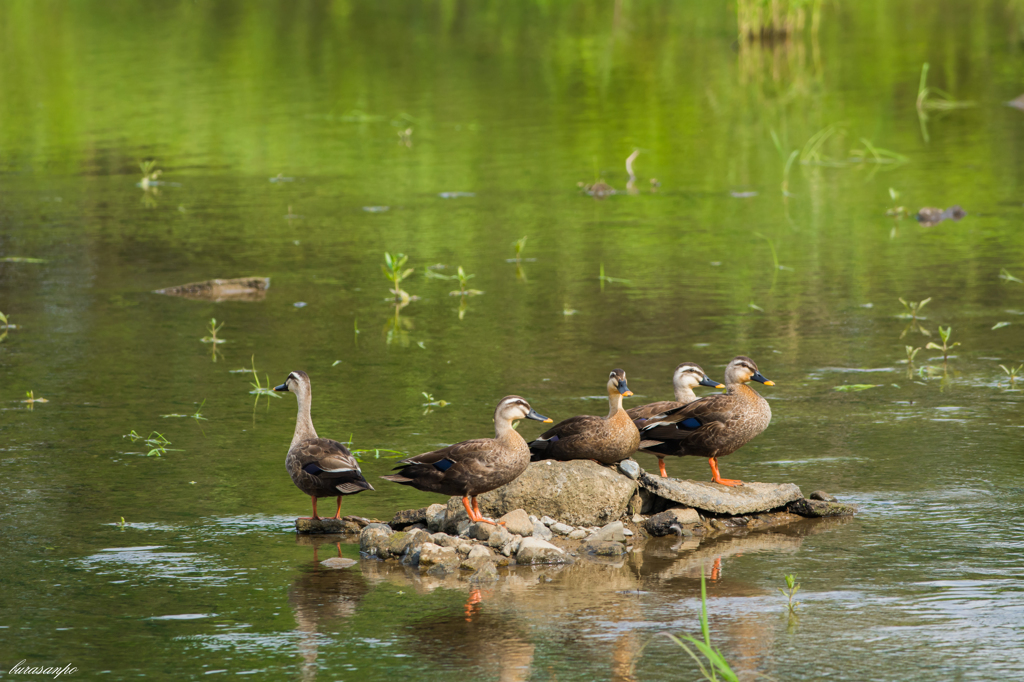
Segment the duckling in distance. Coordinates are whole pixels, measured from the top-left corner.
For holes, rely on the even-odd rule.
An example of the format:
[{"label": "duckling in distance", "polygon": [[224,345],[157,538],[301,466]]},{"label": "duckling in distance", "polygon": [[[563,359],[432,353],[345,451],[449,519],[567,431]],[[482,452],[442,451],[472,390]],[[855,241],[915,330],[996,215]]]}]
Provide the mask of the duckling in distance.
[{"label": "duckling in distance", "polygon": [[295,432],[286,457],[286,467],[295,485],[303,492],[311,497],[313,514],[310,519],[317,520],[317,497],[337,497],[337,510],[334,519],[339,519],[343,496],[374,489],[365,479],[356,460],[344,445],[336,441],[318,437],[311,420],[311,384],[308,375],[300,370],[289,373],[285,383],[274,388],[277,392],[292,392],[297,396],[298,410]]},{"label": "duckling in distance", "polygon": [[634,395],[628,388],[624,369],[614,369],[609,375],[607,389],[609,402],[609,413],[607,417],[583,415],[564,420],[547,431],[529,444],[533,461],[548,459],[562,460],[591,459],[599,463],[610,465],[628,458],[636,451],[640,443],[640,435],[636,426],[622,407],[622,398]]},{"label": "duckling in distance", "polygon": [[[673,382],[676,400],[654,402],[627,410],[629,416],[639,428],[644,426],[650,418],[683,406],[698,399],[692,389],[698,386],[704,386],[714,388],[725,388],[723,385],[708,378],[702,368],[695,363],[685,362],[677,366],[673,375]],[[662,477],[667,477],[663,455],[658,454],[659,471]]]},{"label": "duckling in distance", "polygon": [[496,523],[480,514],[477,496],[500,487],[512,481],[525,471],[530,461],[530,451],[525,441],[512,425],[516,420],[531,419],[547,423],[553,421],[533,410],[525,399],[512,394],[499,401],[494,414],[495,438],[470,440],[402,460],[395,469],[398,473],[387,475],[381,478],[425,491],[460,496],[472,522]]},{"label": "duckling in distance", "polygon": [[708,458],[714,482],[728,486],[742,485],[742,481],[721,478],[716,459],[734,452],[765,430],[771,419],[771,407],[759,394],[745,384],[753,380],[770,387],[775,384],[760,373],[754,361],[745,356],[736,356],[725,369],[725,380],[728,393],[704,397],[663,414],[651,417],[641,429],[643,450],[660,456],[700,456]]}]

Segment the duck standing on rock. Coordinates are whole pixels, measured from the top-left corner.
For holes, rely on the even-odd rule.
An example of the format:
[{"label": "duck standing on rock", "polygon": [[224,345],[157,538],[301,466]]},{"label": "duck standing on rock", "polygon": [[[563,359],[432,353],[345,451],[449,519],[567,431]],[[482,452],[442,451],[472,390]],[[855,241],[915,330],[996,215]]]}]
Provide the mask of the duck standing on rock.
[{"label": "duck standing on rock", "polygon": [[745,356],[736,356],[725,369],[725,383],[728,393],[704,397],[663,414],[649,418],[641,430],[642,442],[640,448],[661,458],[667,455],[708,457],[714,482],[728,486],[742,485],[742,481],[721,478],[716,459],[734,452],[765,430],[771,419],[771,407],[759,394],[745,385],[752,380],[771,387],[775,384],[760,373],[754,361]]},{"label": "duck standing on rock", "polygon": [[308,375],[301,370],[289,373],[285,383],[274,388],[275,392],[293,392],[297,396],[298,408],[296,427],[286,459],[286,467],[295,485],[303,492],[311,497],[313,511],[312,520],[319,520],[317,513],[317,497],[337,497],[337,511],[334,518],[339,520],[343,496],[374,489],[365,479],[356,460],[344,445],[336,441],[318,437],[311,420],[311,384]]},{"label": "duck standing on rock", "polygon": [[530,451],[524,439],[513,427],[514,420],[531,419],[547,423],[553,421],[533,410],[525,399],[512,395],[504,398],[498,404],[494,414],[495,438],[469,440],[402,460],[395,469],[398,473],[382,476],[384,479],[425,491],[460,496],[472,522],[496,523],[481,516],[476,496],[510,483],[525,471],[530,461]]},{"label": "duck standing on rock", "polygon": [[[688,404],[698,399],[693,390],[696,386],[705,386],[713,388],[725,388],[722,384],[708,378],[702,368],[695,363],[685,362],[677,366],[673,375],[673,382],[676,401],[661,401],[647,404],[627,410],[629,416],[640,429],[653,417]],[[663,455],[657,454],[661,477],[667,477]]]},{"label": "duck standing on rock", "polygon": [[609,376],[607,388],[610,409],[607,417],[587,416],[576,416],[561,422],[547,431],[529,444],[533,461],[548,459],[561,460],[590,459],[602,464],[611,465],[628,458],[639,448],[640,436],[637,427],[622,406],[622,398],[634,395],[628,388],[624,369],[614,369]]}]

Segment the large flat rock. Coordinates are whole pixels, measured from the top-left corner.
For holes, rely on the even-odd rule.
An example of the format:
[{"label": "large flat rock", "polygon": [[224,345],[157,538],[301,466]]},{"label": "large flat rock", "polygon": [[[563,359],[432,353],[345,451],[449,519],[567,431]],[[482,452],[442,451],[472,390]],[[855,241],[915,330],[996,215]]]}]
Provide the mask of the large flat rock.
[{"label": "large flat rock", "polygon": [[[637,485],[634,480],[618,472],[615,468],[603,466],[589,460],[558,461],[545,460],[530,464],[524,473],[507,485],[479,496],[478,501],[482,514],[496,519],[516,509],[521,509],[538,517],[545,515],[572,525],[602,526],[623,516]],[[449,512],[462,506],[449,505]]]},{"label": "large flat rock", "polygon": [[803,495],[795,483],[778,484],[755,482],[746,482],[741,486],[729,487],[709,482],[656,477],[644,472],[639,479],[641,485],[655,495],[686,506],[717,514],[740,515],[766,511],[784,506],[790,502],[801,499]]}]

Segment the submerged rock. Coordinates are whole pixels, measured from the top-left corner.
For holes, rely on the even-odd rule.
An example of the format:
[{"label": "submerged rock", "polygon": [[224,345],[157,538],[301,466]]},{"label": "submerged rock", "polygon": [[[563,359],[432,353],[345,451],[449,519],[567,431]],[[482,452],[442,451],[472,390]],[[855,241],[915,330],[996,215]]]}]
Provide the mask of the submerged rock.
[{"label": "submerged rock", "polygon": [[[636,482],[612,469],[588,460],[576,460],[564,462],[546,460],[530,464],[526,471],[511,483],[478,497],[481,513],[494,519],[519,508],[538,516],[547,515],[571,525],[602,525],[618,519],[623,515],[636,488]],[[450,501],[449,512],[453,509]]]},{"label": "submerged rock", "polygon": [[533,537],[523,538],[516,554],[516,563],[525,565],[538,564],[549,564],[572,563],[572,559],[561,549],[543,540]]},{"label": "submerged rock", "polygon": [[334,569],[342,569],[350,567],[359,563],[355,560],[341,557],[333,557],[320,562],[323,567]]},{"label": "submerged rock", "polygon": [[[654,515],[647,519],[645,526],[648,532],[653,536],[663,536],[673,534],[678,534],[688,526],[692,526],[700,523],[700,517],[696,510],[691,508],[674,508]],[[677,526],[681,531],[676,531],[672,526]]]},{"label": "submerged rock", "polygon": [[615,521],[599,529],[586,538],[586,543],[598,543],[611,541],[616,542],[624,542],[626,538],[624,524],[620,521]]},{"label": "submerged rock", "polygon": [[229,301],[256,301],[263,300],[270,285],[270,277],[247,277],[230,279],[214,279],[186,284],[157,290],[153,293],[175,296],[197,300],[209,300],[214,302]]},{"label": "submerged rock", "polygon": [[790,512],[801,516],[815,518],[841,516],[853,516],[857,511],[857,506],[821,500],[815,500],[799,499],[788,504],[786,509]]},{"label": "submerged rock", "polygon": [[458,566],[461,561],[458,553],[455,548],[449,547],[441,547],[432,543],[425,543],[419,547],[419,565],[422,567],[431,568],[435,566],[442,566],[446,568],[453,568]]},{"label": "submerged rock", "polygon": [[644,472],[640,479],[640,484],[655,495],[682,505],[718,514],[739,515],[771,510],[803,497],[798,487],[794,484],[776,484],[756,482],[748,482],[741,486],[728,487],[712,483],[656,477]]},{"label": "submerged rock", "polygon": [[338,534],[346,532],[359,532],[359,527],[351,522],[346,523],[344,519],[324,518],[313,519],[305,518],[297,518],[295,521],[296,532],[303,534]]},{"label": "submerged rock", "polygon": [[469,581],[474,583],[483,582],[493,582],[499,580],[499,575],[496,567],[494,563],[490,561],[486,561],[479,566],[479,568],[469,577]]},{"label": "submerged rock", "polygon": [[823,491],[819,491],[811,492],[810,499],[815,500],[819,500],[829,502],[836,502],[838,501],[835,497],[828,493]]}]

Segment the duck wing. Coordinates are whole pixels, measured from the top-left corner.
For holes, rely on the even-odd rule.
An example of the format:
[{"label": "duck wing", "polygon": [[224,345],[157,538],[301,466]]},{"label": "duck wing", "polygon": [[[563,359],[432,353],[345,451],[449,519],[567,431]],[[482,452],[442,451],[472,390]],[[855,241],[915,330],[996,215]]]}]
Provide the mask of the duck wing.
[{"label": "duck wing", "polygon": [[402,460],[394,469],[397,473],[381,477],[387,480],[427,490],[443,491],[454,486],[460,488],[466,485],[469,481],[489,477],[501,463],[494,457],[496,442],[492,439],[473,439]]},{"label": "duck wing", "polygon": [[607,426],[606,420],[600,417],[588,415],[581,415],[564,420],[546,431],[536,439],[528,444],[532,454],[531,461],[536,461],[556,457],[556,452],[563,449],[585,434],[591,434],[596,430],[604,430]]},{"label": "duck wing", "polygon": [[[742,417],[735,403],[728,395],[723,394],[702,398],[683,406],[651,418],[640,429],[644,449],[654,452],[675,451],[693,451],[702,453],[716,449],[726,431]],[[664,447],[658,446],[659,441]]]},{"label": "duck wing", "polygon": [[659,401],[630,409],[626,411],[629,418],[633,420],[636,425],[641,429],[653,417],[663,414],[683,406],[684,403],[673,401]]},{"label": "duck wing", "polygon": [[344,445],[336,441],[323,438],[317,438],[301,442],[289,455],[289,466],[301,471],[312,477],[323,486],[335,488],[343,494],[351,494],[374,489],[363,476],[357,461]]}]

